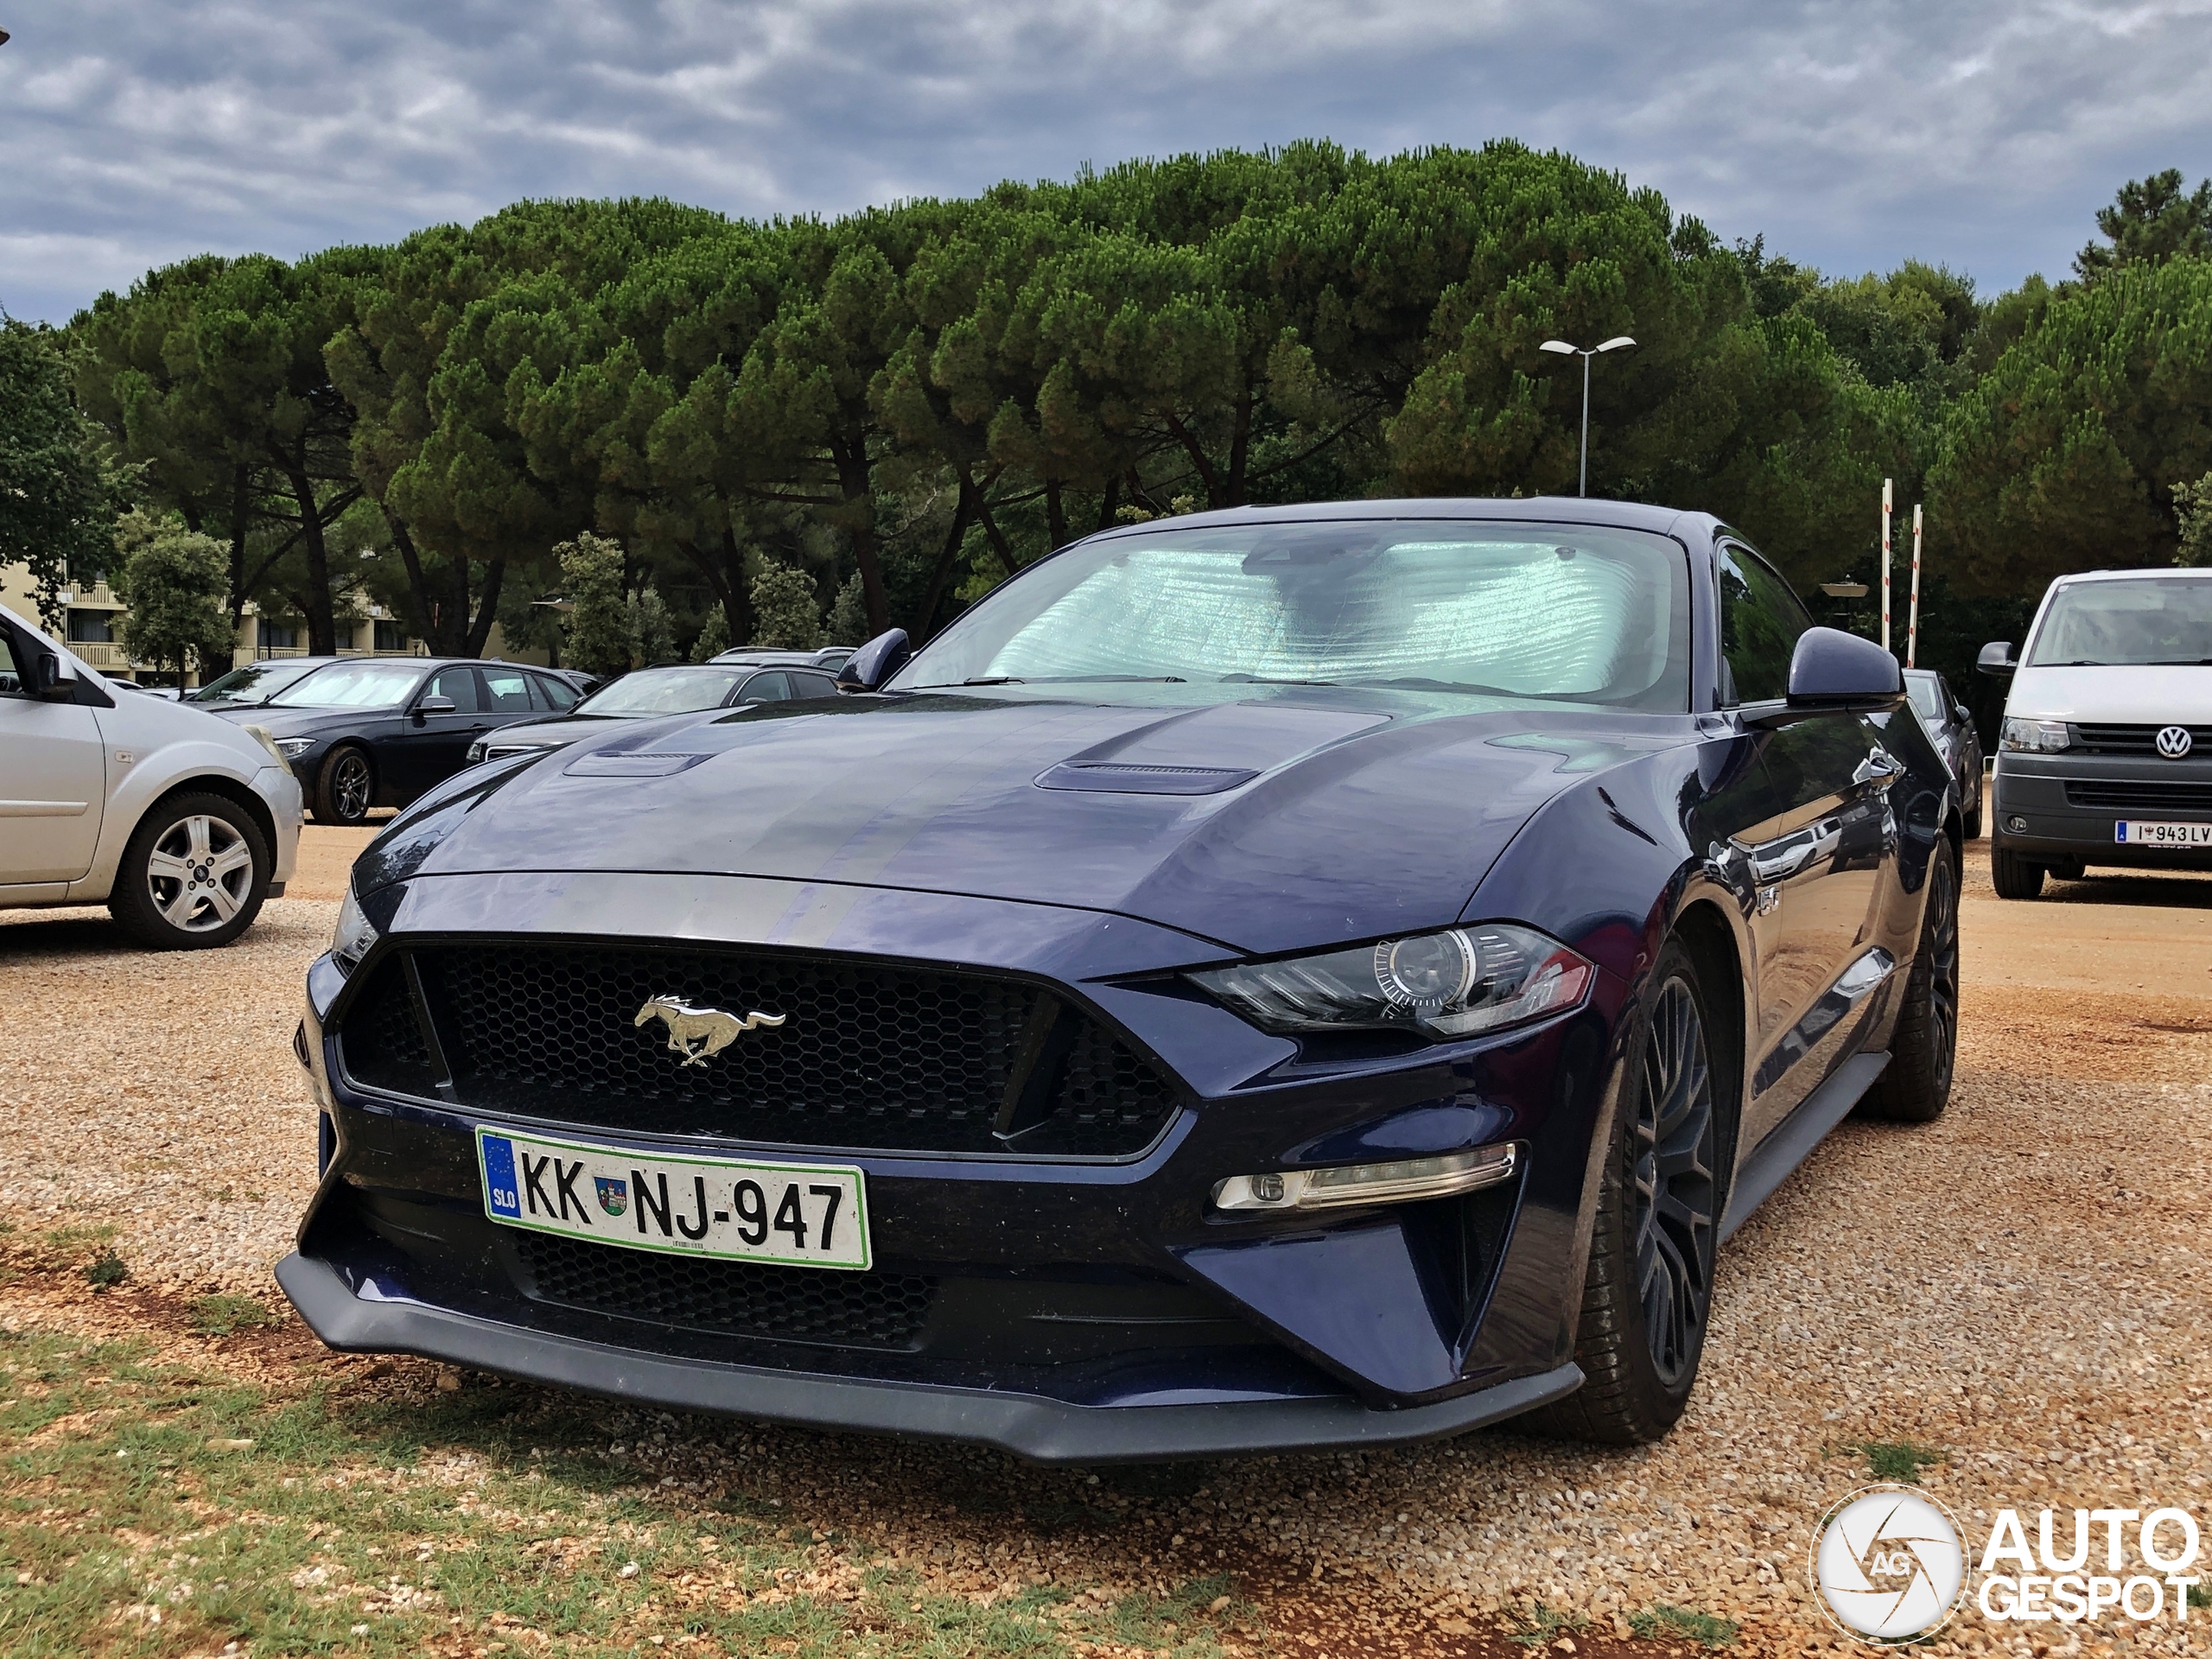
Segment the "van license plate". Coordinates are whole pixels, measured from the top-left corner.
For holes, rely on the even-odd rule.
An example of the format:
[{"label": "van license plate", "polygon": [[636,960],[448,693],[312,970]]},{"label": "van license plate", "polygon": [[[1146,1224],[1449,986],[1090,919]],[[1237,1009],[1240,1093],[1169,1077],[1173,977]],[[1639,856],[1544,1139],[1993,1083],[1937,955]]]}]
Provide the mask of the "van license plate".
[{"label": "van license plate", "polygon": [[2180,849],[2212,849],[2212,823],[2193,823],[2119,821],[2116,826],[2116,842],[2126,844]]},{"label": "van license plate", "polygon": [[477,1138],[486,1212],[495,1223],[670,1254],[865,1271],[872,1263],[863,1172],[855,1166],[820,1164],[786,1165],[746,1160],[639,1155],[618,1147],[509,1134],[480,1125]]}]

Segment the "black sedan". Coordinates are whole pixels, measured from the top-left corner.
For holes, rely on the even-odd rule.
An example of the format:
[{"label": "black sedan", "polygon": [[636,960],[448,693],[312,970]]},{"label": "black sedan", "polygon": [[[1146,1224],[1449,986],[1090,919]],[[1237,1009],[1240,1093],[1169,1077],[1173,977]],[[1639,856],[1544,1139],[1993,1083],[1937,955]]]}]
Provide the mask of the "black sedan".
[{"label": "black sedan", "polygon": [[1980,741],[1968,709],[1955,696],[1941,674],[1931,670],[1907,669],[1903,674],[1910,706],[1927,730],[1933,745],[1955,778],[1962,803],[1965,839],[1979,839],[1981,831],[1984,760]]},{"label": "black sedan", "polygon": [[830,672],[817,666],[811,656],[754,652],[725,654],[707,664],[662,665],[634,671],[599,689],[564,715],[549,715],[516,722],[474,741],[467,755],[470,764],[524,753],[543,753],[606,732],[609,722],[657,718],[752,704],[836,696],[839,691]]},{"label": "black sedan", "polygon": [[376,806],[404,806],[467,766],[469,746],[487,733],[531,717],[570,711],[580,699],[576,687],[561,673],[497,661],[415,658],[362,658],[334,661],[289,683],[258,704],[211,704],[211,712],[267,729],[302,785],[311,810],[320,823],[359,824]]},{"label": "black sedan", "polygon": [[1954,1069],[1961,805],[1882,649],[1822,627],[1741,537],[1708,516],[1616,503],[1524,500],[1374,502],[1198,514],[1108,531],[1025,567],[913,656],[896,631],[864,645],[842,672],[848,696],[662,719],[459,778],[403,815],[358,861],[331,952],[310,966],[300,1046],[320,1108],[321,1181],[279,1281],[324,1339],[751,1418],[988,1442],[1037,1459],[1090,1462],[1411,1440],[1511,1417],[1600,1442],[1656,1438],[1684,1411],[1707,1338],[1717,1249],[1848,1111],[1922,1122],[1944,1110]]}]

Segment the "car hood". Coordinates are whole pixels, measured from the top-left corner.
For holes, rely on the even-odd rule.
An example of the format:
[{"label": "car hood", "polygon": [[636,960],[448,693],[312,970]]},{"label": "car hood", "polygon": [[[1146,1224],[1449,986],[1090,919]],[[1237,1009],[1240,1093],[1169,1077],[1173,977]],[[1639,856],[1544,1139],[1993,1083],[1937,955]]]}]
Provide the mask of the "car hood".
[{"label": "car hood", "polygon": [[420,873],[535,871],[708,873],[976,895],[1123,913],[1257,954],[1451,924],[1499,852],[1544,801],[1607,766],[1691,737],[1687,719],[1514,709],[1473,712],[1410,696],[1287,690],[1195,709],[948,694],[855,698],[667,720],[531,762],[459,813]]},{"label": "car hood", "polygon": [[2006,713],[2011,716],[2119,724],[2212,724],[2212,666],[2109,666],[2106,667],[2028,667],[2016,671],[2007,698]]},{"label": "car hood", "polygon": [[205,713],[238,724],[260,726],[274,737],[309,736],[358,727],[374,721],[396,717],[402,711],[398,709],[325,709],[272,707],[265,704],[253,705],[232,704],[205,706]]}]

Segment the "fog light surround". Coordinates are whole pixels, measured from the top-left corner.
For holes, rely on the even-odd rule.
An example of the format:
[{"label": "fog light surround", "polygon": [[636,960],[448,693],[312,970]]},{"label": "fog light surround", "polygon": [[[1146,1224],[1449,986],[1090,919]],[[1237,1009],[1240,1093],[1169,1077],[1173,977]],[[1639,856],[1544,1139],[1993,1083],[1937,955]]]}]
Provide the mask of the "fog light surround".
[{"label": "fog light surround", "polygon": [[1241,1213],[1296,1211],[1421,1201],[1457,1195],[1504,1182],[1518,1170],[1519,1143],[1504,1143],[1456,1153],[1387,1161],[1233,1177],[1219,1181],[1212,1190],[1212,1204],[1219,1211]]}]

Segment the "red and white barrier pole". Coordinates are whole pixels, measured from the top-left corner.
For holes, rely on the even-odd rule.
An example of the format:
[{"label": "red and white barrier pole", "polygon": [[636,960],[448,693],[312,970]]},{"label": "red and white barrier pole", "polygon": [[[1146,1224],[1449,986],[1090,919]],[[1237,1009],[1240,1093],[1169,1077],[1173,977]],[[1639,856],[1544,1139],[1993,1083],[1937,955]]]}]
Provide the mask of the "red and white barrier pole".
[{"label": "red and white barrier pole", "polygon": [[1920,591],[1923,537],[1922,505],[1916,503],[1913,512],[1913,540],[1906,666],[1916,666],[1918,601]]},{"label": "red and white barrier pole", "polygon": [[1883,484],[1880,535],[1881,571],[1881,644],[1885,651],[1891,648],[1891,524],[1892,504],[1891,480],[1885,478]]}]

